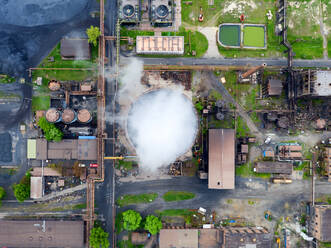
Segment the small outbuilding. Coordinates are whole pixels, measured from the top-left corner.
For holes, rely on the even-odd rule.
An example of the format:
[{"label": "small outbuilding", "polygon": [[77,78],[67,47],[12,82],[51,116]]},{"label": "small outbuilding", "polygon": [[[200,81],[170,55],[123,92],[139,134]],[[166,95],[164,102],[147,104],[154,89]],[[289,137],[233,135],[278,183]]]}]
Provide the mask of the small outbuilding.
[{"label": "small outbuilding", "polygon": [[270,78],[268,81],[268,95],[271,96],[277,96],[281,95],[282,89],[283,88],[282,81],[279,79]]},{"label": "small outbuilding", "polygon": [[293,168],[293,167],[292,163],[284,162],[269,162],[265,161],[263,162],[259,162],[255,163],[254,168],[254,172],[259,173],[264,173],[283,174],[292,174]]},{"label": "small outbuilding", "polygon": [[60,51],[62,59],[69,60],[87,60],[91,58],[90,51],[90,46],[88,42],[88,39],[72,38],[65,38],[61,40]]}]

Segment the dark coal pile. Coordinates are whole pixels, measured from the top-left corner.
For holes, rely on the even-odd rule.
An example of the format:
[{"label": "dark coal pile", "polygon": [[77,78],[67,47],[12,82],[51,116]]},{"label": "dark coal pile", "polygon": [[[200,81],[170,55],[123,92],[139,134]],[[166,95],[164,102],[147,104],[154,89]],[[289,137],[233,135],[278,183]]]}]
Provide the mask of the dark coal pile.
[{"label": "dark coal pile", "polygon": [[8,133],[3,133],[1,134],[0,135],[0,161],[3,162],[11,162],[12,160],[12,142],[11,135]]}]

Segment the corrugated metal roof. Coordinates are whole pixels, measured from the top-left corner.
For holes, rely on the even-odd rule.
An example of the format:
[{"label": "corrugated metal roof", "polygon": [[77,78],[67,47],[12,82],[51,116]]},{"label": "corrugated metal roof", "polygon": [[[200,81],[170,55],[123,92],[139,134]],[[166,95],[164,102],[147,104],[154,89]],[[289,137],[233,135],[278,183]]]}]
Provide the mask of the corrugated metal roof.
[{"label": "corrugated metal roof", "polygon": [[62,39],[61,41],[61,45],[60,49],[61,55],[63,58],[72,59],[90,59],[90,47],[87,39]]},{"label": "corrugated metal roof", "polygon": [[209,147],[208,166],[209,170],[208,177],[208,188],[217,189],[234,189],[235,185],[235,144],[234,146],[235,138],[235,131],[232,129],[209,129]]},{"label": "corrugated metal roof", "polygon": [[36,144],[36,140],[34,139],[28,139],[27,144],[27,158],[30,159],[35,159],[36,157],[36,149],[37,151]]},{"label": "corrugated metal roof", "polygon": [[42,196],[43,188],[43,181],[42,177],[33,177],[33,175],[30,179],[30,198],[35,199],[41,198],[43,195]]},{"label": "corrugated metal roof", "polygon": [[198,229],[162,229],[160,230],[159,247],[162,248],[174,248],[172,247],[181,248],[198,248]]},{"label": "corrugated metal roof", "polygon": [[265,161],[267,162],[257,162],[254,167],[256,173],[268,173],[287,174],[292,174],[293,167],[292,163],[284,162],[269,162]]}]

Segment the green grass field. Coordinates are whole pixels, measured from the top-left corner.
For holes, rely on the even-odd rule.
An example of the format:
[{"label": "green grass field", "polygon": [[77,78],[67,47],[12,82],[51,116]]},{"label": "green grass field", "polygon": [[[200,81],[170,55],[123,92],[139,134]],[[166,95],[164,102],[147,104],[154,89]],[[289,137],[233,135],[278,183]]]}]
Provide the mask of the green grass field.
[{"label": "green grass field", "polygon": [[45,110],[49,109],[50,105],[50,96],[48,95],[42,95],[38,96],[33,96],[32,99],[32,111],[41,110]]},{"label": "green grass field", "polygon": [[220,26],[219,33],[219,38],[220,42],[224,45],[231,46],[240,46],[240,41],[241,43],[240,36],[240,26],[238,25],[223,25],[225,26]]},{"label": "green grass field", "polygon": [[158,196],[158,194],[156,193],[145,193],[147,194],[131,195],[125,195],[121,197],[116,200],[116,204],[121,207],[129,205],[138,204],[150,203],[154,201]]},{"label": "green grass field", "polygon": [[264,39],[265,41],[264,32],[264,28],[260,26],[245,26],[244,29],[244,40],[243,42],[244,46],[255,47],[264,47]]},{"label": "green grass field", "polygon": [[195,196],[195,194],[190,192],[174,191],[168,191],[163,195],[163,199],[167,202],[174,201],[188,200],[194,198]]}]

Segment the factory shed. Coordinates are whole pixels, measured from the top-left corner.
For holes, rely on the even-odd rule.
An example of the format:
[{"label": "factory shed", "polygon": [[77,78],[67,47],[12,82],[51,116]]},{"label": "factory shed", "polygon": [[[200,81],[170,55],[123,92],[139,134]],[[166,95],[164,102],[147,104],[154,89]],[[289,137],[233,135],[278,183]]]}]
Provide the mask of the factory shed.
[{"label": "factory shed", "polygon": [[51,221],[29,220],[0,220],[0,243],[2,247],[38,248],[41,247],[64,248],[62,247],[79,248],[84,247],[84,221]]},{"label": "factory shed", "polygon": [[325,242],[331,242],[331,206],[329,205],[315,205],[314,209],[313,228],[314,228],[313,232],[313,236],[320,241]]},{"label": "factory shed", "polygon": [[282,89],[283,88],[282,81],[278,79],[276,79],[270,78],[268,81],[268,95],[271,96],[277,96],[281,95]]},{"label": "factory shed", "polygon": [[193,248],[198,248],[198,229],[162,229],[160,230],[159,239],[159,248],[174,248],[172,247],[182,248],[186,247]]},{"label": "factory shed", "polygon": [[235,146],[235,131],[232,129],[209,129],[209,133],[208,164],[208,188],[213,189],[234,189],[235,185]]},{"label": "factory shed", "polygon": [[223,236],[224,244],[220,247],[225,248],[244,247],[247,248],[272,248],[272,236],[265,228],[243,227],[227,227],[223,229]]},{"label": "factory shed", "polygon": [[259,173],[265,173],[284,174],[292,174],[293,167],[292,163],[284,162],[256,162],[254,166],[254,172]]},{"label": "factory shed", "polygon": [[167,54],[180,55],[184,54],[184,36],[137,36],[136,41],[136,52],[139,54]]},{"label": "factory shed", "polygon": [[37,152],[36,159],[40,160],[53,159],[59,159],[70,160],[74,159],[81,160],[97,160],[97,142],[95,138],[93,139],[65,139],[59,142],[49,142],[44,139],[36,139],[36,148]]},{"label": "factory shed", "polygon": [[40,176],[32,176],[30,179],[30,198],[35,199],[41,198],[43,195],[43,178]]},{"label": "factory shed", "polygon": [[87,39],[71,38],[65,38],[61,40],[60,51],[62,59],[73,60],[73,59],[80,60],[86,60],[90,59],[90,47]]},{"label": "factory shed", "polygon": [[331,71],[317,71],[316,74],[316,81],[314,84],[314,88],[313,95],[320,96],[330,96],[331,94],[331,83],[330,85],[331,79]]}]

